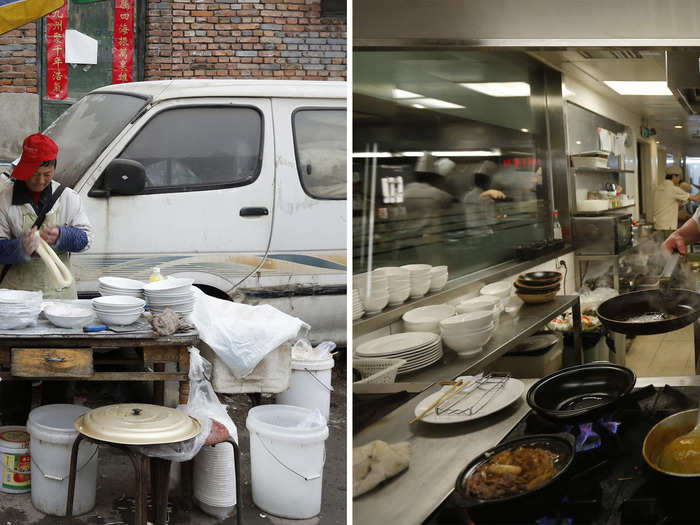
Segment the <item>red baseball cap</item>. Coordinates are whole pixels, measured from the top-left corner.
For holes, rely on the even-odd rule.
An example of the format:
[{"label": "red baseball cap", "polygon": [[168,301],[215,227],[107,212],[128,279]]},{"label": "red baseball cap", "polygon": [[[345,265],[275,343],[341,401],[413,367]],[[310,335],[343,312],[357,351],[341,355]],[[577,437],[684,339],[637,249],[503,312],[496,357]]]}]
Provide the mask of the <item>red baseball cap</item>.
[{"label": "red baseball cap", "polygon": [[23,150],[19,162],[12,172],[12,178],[25,181],[29,179],[44,161],[57,159],[58,147],[54,141],[47,136],[40,133],[36,133],[27,137],[23,143]]}]

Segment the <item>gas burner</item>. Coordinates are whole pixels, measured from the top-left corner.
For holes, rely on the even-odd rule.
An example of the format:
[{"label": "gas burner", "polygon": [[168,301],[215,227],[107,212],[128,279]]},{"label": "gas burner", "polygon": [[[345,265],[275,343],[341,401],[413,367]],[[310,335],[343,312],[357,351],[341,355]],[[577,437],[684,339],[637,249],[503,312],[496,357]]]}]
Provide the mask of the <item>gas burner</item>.
[{"label": "gas burner", "polygon": [[599,448],[603,442],[603,437],[607,438],[616,434],[621,423],[613,420],[610,416],[603,417],[594,422],[583,423],[576,425],[566,425],[565,431],[575,436],[576,452],[588,451]]}]

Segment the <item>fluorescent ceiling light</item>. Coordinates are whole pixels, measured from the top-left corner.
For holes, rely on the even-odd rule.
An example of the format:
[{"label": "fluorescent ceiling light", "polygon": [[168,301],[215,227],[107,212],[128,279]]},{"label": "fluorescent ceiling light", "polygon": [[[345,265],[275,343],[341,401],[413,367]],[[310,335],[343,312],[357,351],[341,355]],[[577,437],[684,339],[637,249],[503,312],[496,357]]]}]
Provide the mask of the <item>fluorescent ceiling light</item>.
[{"label": "fluorescent ceiling light", "polygon": [[530,96],[530,85],[525,82],[489,82],[485,83],[460,83],[461,86],[493,97],[526,97]]},{"label": "fluorescent ceiling light", "polygon": [[686,161],[686,165],[699,165],[700,163],[700,157],[687,157]]},{"label": "fluorescent ceiling light", "polygon": [[442,157],[471,157],[494,156],[501,156],[501,149],[493,149],[491,150],[484,150],[462,151],[433,151],[432,154],[433,156]]},{"label": "fluorescent ceiling light", "polygon": [[412,104],[412,107],[419,109],[425,109],[425,106],[420,104]]},{"label": "fluorescent ceiling light", "polygon": [[604,81],[605,84],[619,94],[624,95],[657,95],[670,96],[672,94],[667,85],[666,81]]},{"label": "fluorescent ceiling light", "polygon": [[388,158],[394,156],[389,152],[353,152],[353,158]]},{"label": "fluorescent ceiling light", "polygon": [[423,95],[408,91],[395,88],[392,91],[392,98],[397,99],[419,98],[423,97]]},{"label": "fluorescent ceiling light", "polygon": [[442,100],[433,98],[420,98],[416,99],[411,99],[410,101],[414,107],[421,106],[429,108],[459,109],[465,108],[464,106],[456,104]]},{"label": "fluorescent ceiling light", "polygon": [[683,127],[683,125],[674,125],[674,128],[678,129],[682,129]]},{"label": "fluorescent ceiling light", "polygon": [[528,133],[529,131],[529,129],[527,128],[521,128],[521,131],[525,133]]}]

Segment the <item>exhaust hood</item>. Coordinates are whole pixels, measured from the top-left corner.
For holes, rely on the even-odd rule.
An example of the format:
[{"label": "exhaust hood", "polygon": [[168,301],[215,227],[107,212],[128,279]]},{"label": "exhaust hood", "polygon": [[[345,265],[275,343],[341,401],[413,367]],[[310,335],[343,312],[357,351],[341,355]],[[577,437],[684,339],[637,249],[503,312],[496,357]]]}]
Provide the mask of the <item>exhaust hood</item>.
[{"label": "exhaust hood", "polygon": [[666,54],[666,71],[667,83],[669,88],[683,108],[691,115],[700,114],[700,51],[668,51]]}]

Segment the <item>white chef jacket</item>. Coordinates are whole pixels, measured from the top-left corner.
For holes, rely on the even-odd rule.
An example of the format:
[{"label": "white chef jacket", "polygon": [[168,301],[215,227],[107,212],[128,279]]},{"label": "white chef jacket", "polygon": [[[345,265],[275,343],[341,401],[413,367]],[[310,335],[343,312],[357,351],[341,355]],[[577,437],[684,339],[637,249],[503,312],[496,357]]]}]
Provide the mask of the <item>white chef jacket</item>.
[{"label": "white chef jacket", "polygon": [[657,186],[654,196],[654,213],[653,217],[655,230],[676,230],[678,226],[678,208],[680,204],[684,204],[688,201],[690,194],[675,186],[671,180],[665,179],[661,185]]}]

